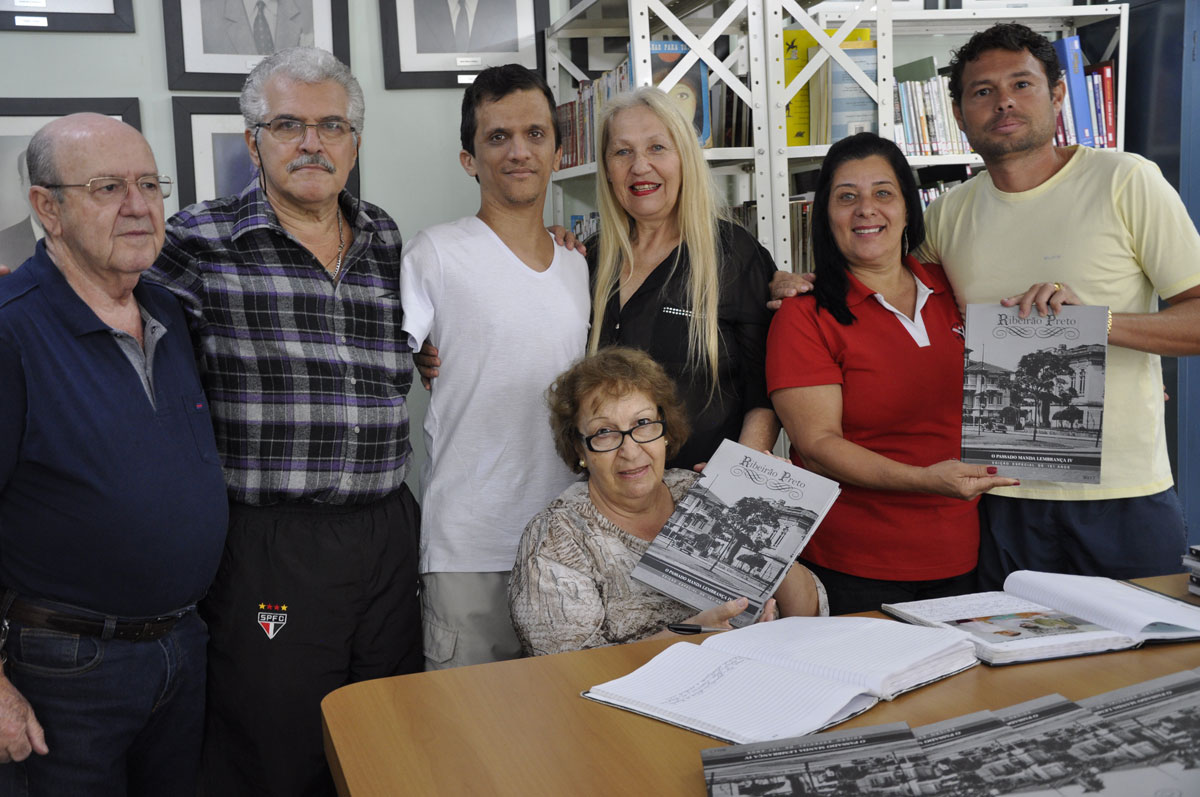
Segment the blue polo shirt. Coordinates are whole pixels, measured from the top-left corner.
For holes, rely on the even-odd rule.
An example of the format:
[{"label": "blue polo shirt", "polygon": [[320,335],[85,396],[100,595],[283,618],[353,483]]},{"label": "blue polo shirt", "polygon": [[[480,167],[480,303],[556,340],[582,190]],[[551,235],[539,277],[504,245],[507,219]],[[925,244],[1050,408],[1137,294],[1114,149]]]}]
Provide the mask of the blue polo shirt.
[{"label": "blue polo shirt", "polygon": [[227,499],[207,403],[200,384],[188,328],[177,300],[166,289],[141,281],[133,292],[140,306],[167,329],[152,351],[153,405],[139,375],[105,323],[75,293],[39,242],[35,254],[10,276],[0,279],[0,584],[25,597],[52,599],[108,614],[133,617],[158,615],[194,602],[206,592],[219,562],[227,524]]}]

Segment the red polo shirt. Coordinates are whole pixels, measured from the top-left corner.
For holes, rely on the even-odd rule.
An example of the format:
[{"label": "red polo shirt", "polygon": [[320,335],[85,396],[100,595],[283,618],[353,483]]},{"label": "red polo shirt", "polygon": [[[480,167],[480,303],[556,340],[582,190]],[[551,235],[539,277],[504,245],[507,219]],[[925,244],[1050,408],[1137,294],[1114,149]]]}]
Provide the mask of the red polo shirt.
[{"label": "red polo shirt", "polygon": [[[827,312],[819,312],[811,295],[785,300],[770,326],[767,351],[767,390],[833,384],[842,385],[842,428],[844,439],[899,462],[923,467],[960,456],[964,343],[962,321],[946,277],[937,265],[921,265],[909,256],[904,263],[932,292],[920,313],[930,342],[922,348],[892,312],[885,307],[851,274],[846,302],[857,321],[844,327]],[[877,490],[842,484],[843,492],[804,551],[804,557],[827,568],[866,578],[907,581],[938,579],[959,575],[975,568],[979,541],[976,502],[918,493]],[[793,447],[792,461],[805,465]]]}]

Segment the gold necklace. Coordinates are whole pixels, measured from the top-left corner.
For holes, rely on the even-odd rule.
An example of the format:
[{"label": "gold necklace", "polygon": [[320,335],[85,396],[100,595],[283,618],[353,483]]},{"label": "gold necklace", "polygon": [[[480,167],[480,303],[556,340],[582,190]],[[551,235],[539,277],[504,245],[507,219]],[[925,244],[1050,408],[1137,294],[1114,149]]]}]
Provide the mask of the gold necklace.
[{"label": "gold necklace", "polygon": [[337,212],[338,248],[335,269],[333,273],[333,279],[336,283],[338,279],[342,268],[343,262],[344,241],[343,232],[342,215],[339,208]]}]

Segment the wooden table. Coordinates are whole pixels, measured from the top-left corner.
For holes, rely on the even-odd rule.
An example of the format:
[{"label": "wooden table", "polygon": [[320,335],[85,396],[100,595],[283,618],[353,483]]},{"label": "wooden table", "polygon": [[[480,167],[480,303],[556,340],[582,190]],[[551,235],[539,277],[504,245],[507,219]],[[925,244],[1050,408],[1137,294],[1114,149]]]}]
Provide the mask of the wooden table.
[{"label": "wooden table", "polygon": [[[363,682],[338,689],[323,700],[325,748],[341,795],[527,795],[704,795],[700,750],[721,745],[714,739],[579,697],[587,688],[633,671],[671,643],[654,641]],[[1140,650],[994,668],[980,666],[879,705],[838,727],[866,726],[901,720],[916,726],[987,708],[999,708],[1054,692],[1075,700],[1178,671],[1200,667],[1200,642],[1154,645]],[[1140,581],[1153,589],[1200,602],[1187,594],[1186,576],[1168,576]]]}]

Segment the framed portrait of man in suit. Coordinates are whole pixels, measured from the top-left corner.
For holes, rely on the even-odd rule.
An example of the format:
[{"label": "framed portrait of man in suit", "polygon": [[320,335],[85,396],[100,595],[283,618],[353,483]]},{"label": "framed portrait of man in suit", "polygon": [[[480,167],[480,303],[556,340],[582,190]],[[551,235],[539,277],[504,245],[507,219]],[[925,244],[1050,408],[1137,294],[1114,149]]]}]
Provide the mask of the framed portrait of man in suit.
[{"label": "framed portrait of man in suit", "polygon": [[131,0],[0,0],[0,30],[64,32],[135,32]]},{"label": "framed portrait of man in suit", "polygon": [[249,71],[265,56],[279,50],[298,45],[316,46],[331,52],[349,65],[348,3],[344,0],[163,0],[168,86],[172,90],[239,91]]},{"label": "framed portrait of man in suit", "polygon": [[[178,96],[171,98],[176,158],[176,179],[179,208],[198,202],[238,193],[258,175],[250,157],[244,134],[245,124],[238,106],[238,98],[226,96]],[[346,188],[353,194],[359,194],[357,167],[350,175]]]},{"label": "framed portrait of man in suit", "polygon": [[389,89],[455,87],[470,83],[475,73],[490,66],[515,62],[544,72],[543,54],[538,35],[548,24],[548,0],[380,0],[380,19],[383,45],[385,87]]},{"label": "framed portrait of man in suit", "polygon": [[29,140],[38,129],[56,118],[73,113],[88,111],[112,116],[140,129],[140,110],[137,98],[1,98],[0,103],[0,263],[15,268],[33,254],[35,244],[43,234],[28,204],[29,184],[25,155]]}]

